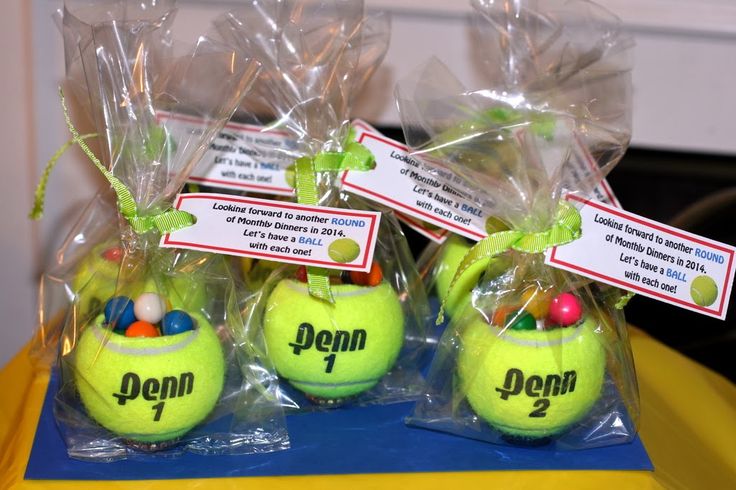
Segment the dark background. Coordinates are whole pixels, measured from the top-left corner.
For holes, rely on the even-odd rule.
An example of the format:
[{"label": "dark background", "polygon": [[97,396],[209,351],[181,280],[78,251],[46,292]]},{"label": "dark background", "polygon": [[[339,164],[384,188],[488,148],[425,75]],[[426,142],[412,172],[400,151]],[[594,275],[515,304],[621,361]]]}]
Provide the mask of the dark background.
[{"label": "dark background", "polygon": [[[736,213],[736,158],[714,155],[676,153],[631,148],[607,178],[623,207],[631,212],[728,244],[736,244],[736,228],[734,224]],[[625,309],[628,323],[639,327],[657,339],[736,382],[736,364],[732,358],[736,356],[736,312],[732,293],[727,319],[723,321],[641,296],[635,296]],[[416,232],[404,227],[410,245],[416,257],[428,241]],[[404,140],[401,131],[394,128],[379,128],[385,135],[400,141]]]}]

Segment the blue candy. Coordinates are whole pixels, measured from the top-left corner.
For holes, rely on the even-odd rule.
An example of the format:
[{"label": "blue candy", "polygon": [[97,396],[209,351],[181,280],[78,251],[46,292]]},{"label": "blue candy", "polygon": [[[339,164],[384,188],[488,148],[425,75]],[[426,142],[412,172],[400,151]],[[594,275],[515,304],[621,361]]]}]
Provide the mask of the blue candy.
[{"label": "blue candy", "polygon": [[165,314],[161,322],[161,326],[163,335],[173,335],[185,332],[193,329],[194,327],[193,321],[190,315],[183,311],[179,310],[173,310]]},{"label": "blue candy", "polygon": [[136,319],[134,312],[134,303],[130,298],[123,296],[117,296],[119,297],[114,297],[107,301],[104,309],[105,323],[113,326],[116,331],[120,332],[124,332]]}]

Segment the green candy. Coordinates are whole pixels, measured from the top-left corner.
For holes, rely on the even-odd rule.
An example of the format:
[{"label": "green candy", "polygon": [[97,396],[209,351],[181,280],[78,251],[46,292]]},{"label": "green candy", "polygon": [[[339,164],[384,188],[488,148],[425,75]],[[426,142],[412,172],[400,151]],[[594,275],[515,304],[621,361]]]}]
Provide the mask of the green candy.
[{"label": "green candy", "polygon": [[510,314],[507,318],[515,318],[509,326],[510,330],[536,330],[536,320],[533,315],[527,312],[523,311],[517,311]]}]

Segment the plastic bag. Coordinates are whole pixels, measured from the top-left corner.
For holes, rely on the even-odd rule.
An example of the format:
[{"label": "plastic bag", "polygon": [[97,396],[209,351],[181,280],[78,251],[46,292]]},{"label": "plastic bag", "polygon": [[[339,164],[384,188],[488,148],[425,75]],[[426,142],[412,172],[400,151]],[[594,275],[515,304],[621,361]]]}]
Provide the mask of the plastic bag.
[{"label": "plastic bag", "polygon": [[[266,452],[288,447],[283,411],[278,401],[277,378],[264,353],[263,339],[258,332],[246,330],[241,313],[248,293],[238,287],[223,257],[211,254],[158,247],[162,232],[184,226],[192,218],[172,209],[172,201],[194,165],[244,96],[258,71],[257,62],[236,59],[232,50],[203,36],[182,57],[175,54],[169,29],[174,16],[173,2],[66,2],[62,20],[70,88],[98,130],[100,169],[114,188],[117,207],[100,195],[88,207],[57,255],[58,263],[42,280],[41,355],[57,348],[62,383],[55,397],[54,413],[71,457],[108,461],[160,451],[167,456],[185,451],[208,454]],[[178,118],[198,118],[200,131],[180,131]],[[97,158],[79,137],[75,139],[93,161]]]},{"label": "plastic bag", "polygon": [[[276,370],[287,383],[281,383],[284,403],[290,408],[304,410],[348,404],[390,403],[417,398],[422,381],[418,366],[425,343],[425,325],[430,315],[426,298],[405,238],[392,212],[381,208],[382,215],[372,267],[369,273],[361,273],[288,266],[275,271],[264,284],[250,322],[262,326]],[[299,162],[306,158],[314,161],[322,155],[342,156],[351,151],[349,109],[357,91],[379,63],[388,45],[389,22],[384,16],[364,17],[362,1],[290,1],[268,2],[254,1],[244,8],[233,11],[219,21],[220,32],[246,56],[259,59],[264,65],[259,85],[263,90],[263,104],[273,115],[272,126],[288,130],[298,144],[288,155],[297,162],[295,181],[299,182]],[[319,171],[309,180],[317,185],[313,202],[304,201],[297,184],[298,202],[352,209],[377,209],[362,199],[340,192],[338,171]],[[327,274],[334,303],[314,296],[308,286],[308,275]]]},{"label": "plastic bag", "polygon": [[[438,61],[432,61],[398,87],[397,94],[405,134],[414,156],[443,165],[477,188],[476,201],[489,216],[489,236],[474,246],[452,239],[436,250],[435,283],[451,283],[444,292],[444,306],[453,316],[441,339],[427,379],[427,390],[408,423],[496,443],[544,445],[560,449],[597,447],[629,441],[635,436],[639,411],[637,384],[622,310],[615,308],[622,292],[543,264],[545,249],[574,240],[581,230],[576,201],[565,200],[569,194],[585,198],[622,156],[630,137],[630,41],[614,17],[587,1],[476,1],[472,3],[483,19],[479,26],[488,67],[498,67],[488,88],[466,91]],[[582,175],[571,162],[576,150],[589,152],[594,167]]]}]

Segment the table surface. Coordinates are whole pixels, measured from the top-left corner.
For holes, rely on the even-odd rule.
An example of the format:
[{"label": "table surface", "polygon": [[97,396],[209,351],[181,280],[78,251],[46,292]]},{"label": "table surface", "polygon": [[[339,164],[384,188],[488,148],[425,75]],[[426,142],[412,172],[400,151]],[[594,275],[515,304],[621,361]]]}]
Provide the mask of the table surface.
[{"label": "table surface", "polygon": [[[631,336],[641,395],[641,437],[655,466],[655,471],[530,471],[403,473],[358,475],[221,478],[197,480],[116,481],[104,483],[104,488],[131,489],[240,488],[246,484],[252,489],[327,489],[399,487],[406,488],[446,488],[450,485],[494,484],[512,488],[525,488],[540,484],[548,488],[733,488],[736,484],[736,387],[724,378],[661,344],[639,330],[632,328]],[[0,442],[0,488],[57,488],[62,489],[101,488],[101,482],[31,481],[23,479],[49,377],[48,370],[32,364],[26,347],[0,373]]]}]

